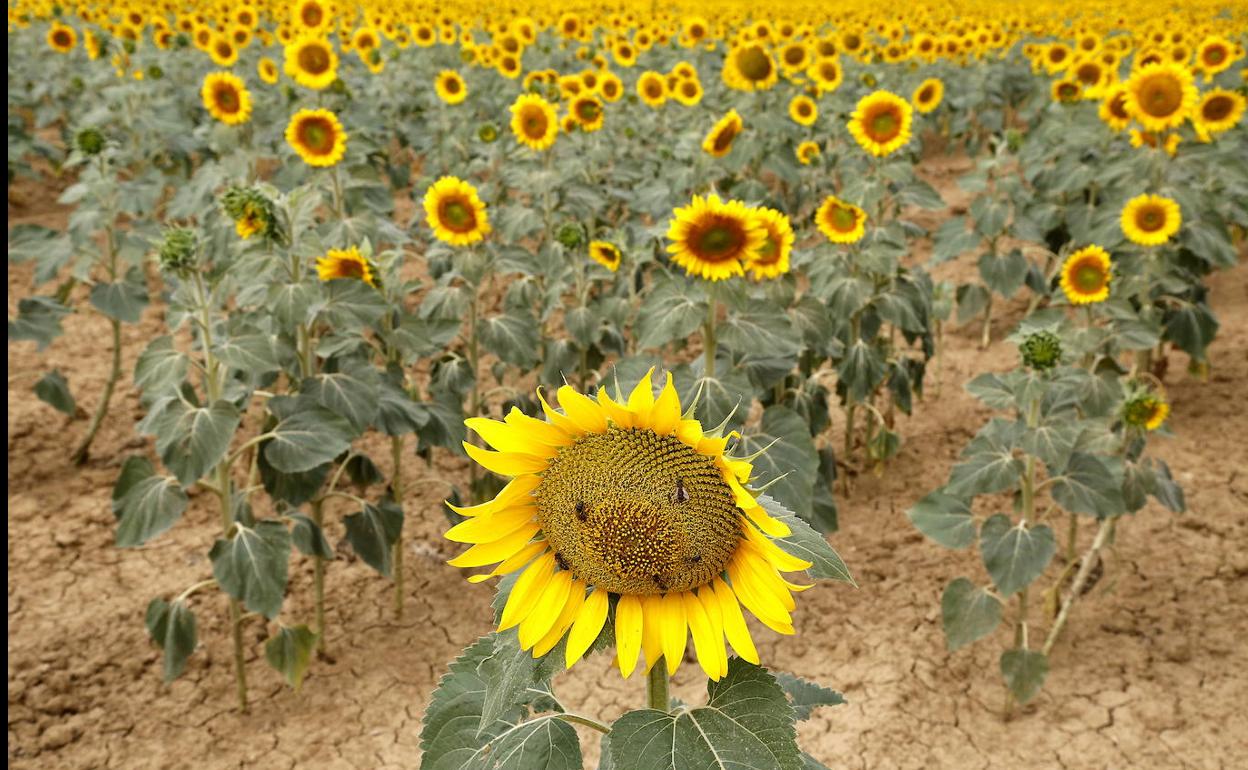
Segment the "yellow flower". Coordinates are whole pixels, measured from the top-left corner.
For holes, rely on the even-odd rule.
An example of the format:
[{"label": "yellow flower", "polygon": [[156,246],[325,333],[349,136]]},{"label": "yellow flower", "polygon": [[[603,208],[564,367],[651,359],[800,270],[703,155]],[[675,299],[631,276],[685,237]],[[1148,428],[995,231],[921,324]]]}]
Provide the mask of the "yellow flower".
[{"label": "yellow flower", "polygon": [[750,272],[753,279],[757,281],[779,277],[789,271],[789,259],[795,239],[789,218],[782,213],[773,209],[763,207],[752,210],[756,222],[766,233],[763,243],[748,255],[745,266]]},{"label": "yellow flower", "polygon": [[1069,301],[1076,306],[1102,302],[1108,298],[1111,275],[1111,261],[1107,252],[1099,246],[1091,245],[1077,251],[1068,257],[1062,267],[1060,285]]},{"label": "yellow flower", "polygon": [[803,94],[798,94],[791,99],[788,109],[789,117],[795,122],[803,126],[812,126],[816,120],[818,115],[817,106],[813,99]]},{"label": "yellow flower", "polygon": [[912,95],[912,102],[915,109],[922,114],[930,113],[938,107],[943,100],[944,90],[943,82],[937,78],[928,78],[922,82]]},{"label": "yellow flower", "polygon": [[569,105],[569,113],[576,121],[580,129],[586,132],[592,132],[601,129],[604,123],[604,113],[602,103],[594,96],[587,94],[583,94],[574,98]]},{"label": "yellow flower", "polygon": [[619,77],[612,72],[604,72],[598,84],[597,92],[606,102],[616,102],[623,96],[624,92],[623,84]]},{"label": "yellow flower", "polygon": [[1131,119],[1126,107],[1126,84],[1118,84],[1111,87],[1105,94],[1098,111],[1100,119],[1115,131],[1121,131],[1127,128]]},{"label": "yellow flower", "polygon": [[466,84],[460,74],[453,70],[441,70],[435,80],[435,91],[437,95],[444,103],[452,105],[460,103],[464,101],[468,93]]},{"label": "yellow flower", "polygon": [[262,81],[268,84],[273,84],[277,82],[278,78],[278,71],[276,63],[270,57],[261,57],[257,65],[257,71],[259,76]]},{"label": "yellow flower", "polygon": [[59,53],[66,54],[73,50],[77,43],[77,32],[71,27],[54,21],[47,32],[46,41],[49,47]]},{"label": "yellow flower", "polygon": [[338,57],[329,41],[319,37],[307,36],[297,39],[284,47],[285,63],[284,67],[286,74],[302,86],[316,90],[322,90],[330,86],[337,78]]},{"label": "yellow flower", "polygon": [[357,247],[353,246],[346,250],[329,250],[326,255],[317,259],[316,266],[318,276],[321,281],[329,281],[337,279],[353,279],[360,280],[372,286],[376,286],[376,277],[373,269],[368,259],[361,255]]},{"label": "yellow flower", "polygon": [[1126,400],[1122,408],[1122,417],[1125,423],[1133,427],[1151,431],[1161,428],[1169,414],[1170,408],[1164,397],[1149,393],[1140,393]]},{"label": "yellow flower", "polygon": [[1201,96],[1194,113],[1193,119],[1198,135],[1206,142],[1215,134],[1229,130],[1239,123],[1245,113],[1245,96],[1219,87],[1206,92]]},{"label": "yellow flower", "polygon": [[660,73],[652,71],[645,71],[639,79],[636,86],[637,94],[645,104],[653,108],[660,107],[666,100],[668,95],[665,80]]},{"label": "yellow flower", "polygon": [[474,186],[456,177],[444,176],[428,189],[423,200],[427,221],[438,239],[455,246],[470,245],[482,240],[491,230],[486,209]]},{"label": "yellow flower", "polygon": [[713,281],[743,275],[743,265],[764,242],[768,234],[748,208],[738,200],[724,202],[714,194],[704,197],[694,196],[689,206],[674,209],[667,234],[670,243],[667,248],[673,262],[684,268],[689,275],[695,275]]},{"label": "yellow flower", "polygon": [[809,165],[817,158],[821,155],[820,147],[815,141],[804,141],[798,145],[795,152],[797,160],[803,165]]},{"label": "yellow flower", "polygon": [[822,95],[836,90],[843,81],[844,73],[837,57],[833,56],[819,59],[809,66],[806,72],[807,76],[813,81],[819,94]]},{"label": "yellow flower", "polygon": [[218,34],[214,36],[212,41],[209,46],[208,51],[214,63],[220,67],[230,67],[238,60],[238,50],[227,36]]},{"label": "yellow flower", "polygon": [[1142,67],[1133,74],[1127,82],[1126,106],[1129,113],[1148,131],[1157,132],[1180,126],[1191,114],[1196,104],[1198,96],[1190,70],[1177,64],[1160,63]]},{"label": "yellow flower", "polygon": [[1214,75],[1228,69],[1236,58],[1234,45],[1225,38],[1219,35],[1210,35],[1204,39],[1198,48],[1196,53],[1197,67],[1204,72],[1207,83]]},{"label": "yellow flower", "polygon": [[334,19],[333,10],[322,0],[299,0],[291,5],[291,21],[300,33],[327,33]]},{"label": "yellow flower", "polygon": [[212,117],[228,125],[237,125],[245,123],[249,120],[252,107],[251,97],[242,80],[230,72],[213,72],[206,75],[201,88],[202,103]]},{"label": "yellow flower", "polygon": [[873,155],[880,157],[888,155],[906,144],[911,138],[912,109],[906,101],[888,91],[877,91],[861,98],[849,122],[849,130],[860,145]]},{"label": "yellow flower", "polygon": [[831,242],[839,244],[850,244],[859,241],[865,233],[866,212],[858,206],[843,201],[833,196],[828,196],[821,204],[815,215],[817,227]]},{"label": "yellow flower", "polygon": [[1138,245],[1153,246],[1164,244],[1179,231],[1181,223],[1181,213],[1179,205],[1171,199],[1155,195],[1145,194],[1131,199],[1124,208],[1121,215],[1121,226],[1127,238]]},{"label": "yellow flower", "polygon": [[621,252],[617,246],[609,242],[597,240],[591,242],[589,246],[589,255],[596,262],[612,272],[616,272],[620,266],[621,260]]},{"label": "yellow flower", "polygon": [[733,48],[725,57],[722,74],[725,84],[734,89],[749,91],[770,89],[778,80],[778,69],[770,54],[761,43],[748,43]]},{"label": "yellow flower", "polygon": [[723,157],[730,152],[737,137],[743,130],[743,121],[735,109],[731,109],[728,113],[718,120],[703,140],[702,149],[713,157]]},{"label": "yellow flower", "polygon": [[537,94],[528,93],[520,95],[510,108],[512,114],[511,128],[519,143],[538,151],[549,149],[554,143],[558,133],[558,121],[556,107]]},{"label": "yellow flower", "polygon": [[307,164],[318,167],[330,167],[341,161],[345,154],[347,135],[337,117],[333,112],[323,109],[300,109],[291,119],[287,127],[285,136],[288,143]]},{"label": "yellow flower", "polygon": [[449,564],[466,568],[496,565],[488,574],[471,576],[470,581],[521,571],[501,613],[499,631],[517,627],[520,646],[540,658],[566,637],[565,665],[572,666],[586,653],[605,625],[613,603],[616,661],[622,676],[629,677],[644,656],[643,672],[662,662],[670,676],[681,665],[690,635],[700,667],[715,681],[728,673],[728,642],[741,658],[757,664],[760,660],[742,614],[742,605],[768,627],[781,634],[792,634],[793,593],[804,588],[788,582],[781,573],[803,571],[812,563],[788,554],[771,540],[790,534],[789,526],[767,513],[743,485],[752,472],[751,462],[726,455],[727,437],[705,431],[697,420],[682,418],[680,399],[669,376],[656,398],[649,371],[628,397],[612,398],[604,387],[593,400],[565,385],[557,391],[561,413],[541,399],[546,420],[531,418],[514,408],[503,421],[471,417],[465,423],[498,452],[465,443],[465,451],[481,466],[512,479],[493,500],[468,508],[451,507],[469,518],[446,533],[448,539],[473,545]]},{"label": "yellow flower", "polygon": [[1078,102],[1082,97],[1082,87],[1079,81],[1070,76],[1053,81],[1051,85],[1051,95],[1053,100],[1060,103],[1071,104]]},{"label": "yellow flower", "polygon": [[693,106],[699,103],[703,96],[703,90],[700,81],[695,78],[688,79],[678,79],[674,87],[671,91],[672,98],[684,106],[689,107]]}]

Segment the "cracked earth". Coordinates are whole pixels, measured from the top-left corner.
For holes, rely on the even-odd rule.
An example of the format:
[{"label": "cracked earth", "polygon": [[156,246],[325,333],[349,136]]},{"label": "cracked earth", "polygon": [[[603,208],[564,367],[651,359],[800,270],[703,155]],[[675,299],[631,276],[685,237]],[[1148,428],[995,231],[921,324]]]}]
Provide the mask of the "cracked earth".
[{"label": "cracked earth", "polygon": [[[1001,341],[1026,310],[1022,299],[998,313],[989,350],[978,351],[979,323],[948,331],[942,356],[914,417],[898,419],[904,447],[883,476],[860,474],[848,499],[838,494],[842,529],[831,538],[861,586],[825,585],[799,596],[795,636],[782,638],[754,626],[764,663],[842,689],[850,704],[818,711],[798,729],[804,749],[834,768],[1186,768],[1214,770],[1248,767],[1248,476],[1248,414],[1248,263],[1212,278],[1212,305],[1221,322],[1207,383],[1185,373],[1182,354],[1173,356],[1167,381],[1174,437],[1156,439],[1148,450],[1167,461],[1187,493],[1189,512],[1176,517],[1153,503],[1120,526],[1100,583],[1078,605],[1052,657],[1052,672],[1039,698],[1006,721],[997,659],[1009,632],[949,654],[940,628],[939,599],[944,584],[961,574],[984,580],[975,552],[949,552],[921,538],[903,514],[914,501],[943,482],[959,450],[987,415],[961,387],[976,373],[1012,367],[1013,347]],[[41,354],[28,342],[9,345],[8,758],[13,768],[412,768],[418,764],[420,719],[437,678],[462,647],[489,630],[491,587],[469,585],[445,562],[454,552],[442,538],[441,484],[415,482],[430,475],[464,485],[467,462],[442,453],[431,470],[409,459],[405,619],[393,619],[390,584],[359,561],[336,560],[328,570],[328,659],[313,662],[300,693],[292,693],[262,659],[266,628],[252,619],[246,636],[253,712],[235,714],[225,601],[212,591],[193,598],[201,642],[181,680],[162,684],[158,651],[147,638],[142,615],[152,596],[168,597],[210,574],[206,553],[217,530],[207,494],[195,494],[181,523],[144,549],[116,550],[109,494],[125,455],[153,450],[132,428],[142,414],[137,396],[124,379],[86,467],[73,469],[65,459],[86,421],[70,421],[37,400],[30,389],[45,370],[59,368],[89,410],[107,372],[107,322],[89,311],[65,319],[66,334]],[[557,678],[559,698],[574,711],[610,720],[645,701],[641,680],[621,681],[600,655]],[[19,183],[10,197],[9,221],[63,226],[68,212],[55,205],[54,185]],[[296,556],[283,620],[294,625],[311,619],[311,564]],[[123,333],[126,378],[143,346],[164,327],[159,303]],[[951,183],[967,163],[941,159],[923,167],[956,210],[959,192]],[[703,698],[697,665],[685,665],[674,679],[673,694],[688,702]],[[9,266],[9,315],[33,289],[29,266]],[[976,269],[969,258],[941,266],[936,278],[967,278]],[[587,767],[598,759],[597,735],[582,731]],[[330,542],[341,539],[341,510],[328,513]],[[945,214],[916,218],[933,228]],[[833,413],[832,435],[841,435],[840,413]]]}]

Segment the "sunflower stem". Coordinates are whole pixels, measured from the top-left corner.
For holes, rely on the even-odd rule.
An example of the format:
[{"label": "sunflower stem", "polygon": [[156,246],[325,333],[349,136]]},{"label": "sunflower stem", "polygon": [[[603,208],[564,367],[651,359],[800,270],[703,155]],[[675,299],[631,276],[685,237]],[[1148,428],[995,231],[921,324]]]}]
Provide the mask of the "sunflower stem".
[{"label": "sunflower stem", "polygon": [[1079,520],[1077,514],[1070,512],[1069,517],[1067,536],[1066,559],[1067,563],[1071,564],[1075,561],[1077,541],[1079,526]]},{"label": "sunflower stem", "polygon": [[1071,607],[1082,591],[1099,557],[1099,553],[1108,539],[1113,527],[1114,518],[1102,519],[1090,549],[1084,554],[1082,562],[1056,620],[1045,641],[1042,652],[1045,656],[1049,655],[1066,624]]},{"label": "sunflower stem", "polygon": [[719,305],[718,299],[712,291],[712,295],[708,300],[708,313],[704,328],[704,350],[705,360],[704,367],[706,380],[710,380],[715,378],[717,345],[716,328]]},{"label": "sunflower stem", "polygon": [[[315,625],[317,636],[317,649],[319,654],[324,656],[327,651],[325,628],[325,559],[318,555],[313,557],[314,579]],[[312,518],[318,530],[323,533],[323,500],[317,499],[312,502],[311,506]]]},{"label": "sunflower stem", "polygon": [[[394,593],[394,609],[396,619],[402,620],[404,605],[403,544],[402,530],[400,530],[393,547]],[[402,512],[403,506],[403,489],[402,470],[403,436],[391,436],[391,444],[393,471],[391,486],[391,491],[393,500]]]},{"label": "sunflower stem", "polygon": [[649,671],[647,682],[647,699],[648,707],[665,713],[669,711],[670,706],[668,674],[664,658],[660,657]]},{"label": "sunflower stem", "polygon": [[[108,411],[113,393],[121,374],[121,322],[115,318],[111,318],[112,346],[112,353],[110,373],[100,400],[85,435],[71,456],[71,461],[76,465],[81,465],[88,459],[89,449],[97,434]],[[113,226],[106,227],[105,245],[107,260],[107,268],[111,281],[116,281],[118,269]]]}]

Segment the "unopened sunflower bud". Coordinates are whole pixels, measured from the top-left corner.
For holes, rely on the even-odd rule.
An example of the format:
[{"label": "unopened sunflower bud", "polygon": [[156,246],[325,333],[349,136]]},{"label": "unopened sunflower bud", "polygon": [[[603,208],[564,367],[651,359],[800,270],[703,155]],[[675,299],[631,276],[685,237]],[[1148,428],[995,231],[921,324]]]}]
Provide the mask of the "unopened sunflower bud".
[{"label": "unopened sunflower bud", "polygon": [[492,123],[485,123],[478,128],[477,135],[482,142],[491,143],[495,141],[498,137],[498,128]]},{"label": "unopened sunflower bud", "polygon": [[583,241],[583,231],[579,224],[575,223],[566,223],[560,227],[556,237],[561,244],[568,249],[576,249]]},{"label": "unopened sunflower bud", "polygon": [[1146,430],[1154,430],[1160,427],[1165,421],[1169,412],[1169,406],[1164,399],[1152,393],[1142,392],[1131,396],[1124,402],[1121,413],[1123,421],[1129,426]]},{"label": "unopened sunflower bud", "polygon": [[192,269],[196,267],[198,246],[196,235],[193,230],[182,228],[171,228],[166,231],[159,253],[162,269],[171,272],[180,272]]},{"label": "unopened sunflower bud", "polygon": [[95,156],[101,153],[105,146],[106,140],[104,135],[98,128],[92,127],[87,127],[79,130],[75,137],[75,145],[79,151],[88,156]]},{"label": "unopened sunflower bud", "polygon": [[1060,363],[1062,352],[1060,339],[1050,331],[1039,331],[1027,336],[1019,347],[1020,354],[1025,365],[1037,371],[1045,371],[1053,368]]}]

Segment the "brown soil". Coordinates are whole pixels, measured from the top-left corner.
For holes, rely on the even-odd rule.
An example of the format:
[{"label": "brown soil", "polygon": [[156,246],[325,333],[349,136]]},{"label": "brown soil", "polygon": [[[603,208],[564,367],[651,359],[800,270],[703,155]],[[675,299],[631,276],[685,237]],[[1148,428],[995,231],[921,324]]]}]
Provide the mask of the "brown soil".
[{"label": "brown soil", "polygon": [[[1011,721],[1002,720],[1003,690],[996,661],[1008,632],[951,655],[945,650],[938,603],[944,583],[962,574],[983,578],[975,552],[949,552],[923,539],[903,516],[908,505],[943,481],[958,452],[987,414],[961,387],[978,372],[1009,368],[1015,354],[1000,340],[1025,310],[1020,301],[1001,311],[990,349],[980,352],[978,323],[950,331],[925,402],[898,423],[906,444],[882,478],[865,472],[841,507],[842,530],[832,538],[861,586],[824,585],[800,596],[796,637],[780,638],[756,626],[764,662],[844,690],[850,705],[821,711],[799,728],[804,748],[831,767],[874,768],[1212,768],[1248,766],[1248,644],[1248,455],[1242,399],[1248,371],[1248,264],[1214,277],[1212,303],[1222,322],[1206,384],[1171,367],[1174,438],[1156,440],[1151,451],[1168,461],[1187,492],[1190,512],[1177,517],[1152,504],[1121,527],[1101,582],[1075,610],[1042,695]],[[170,596],[211,573],[205,555],[217,531],[207,495],[197,494],[180,524],[145,548],[115,549],[109,494],[124,455],[151,449],[132,429],[142,412],[133,389],[121,387],[85,468],[71,467],[66,456],[85,427],[40,404],[29,389],[44,371],[57,366],[89,411],[107,371],[107,323],[91,312],[65,319],[66,334],[41,354],[28,342],[9,346],[9,762],[17,768],[224,768],[229,767],[408,768],[418,765],[420,720],[434,683],[463,646],[488,630],[490,587],[469,585],[444,562],[453,552],[441,538],[443,482],[416,483],[431,476],[464,484],[466,462],[444,455],[432,471],[409,460],[406,618],[396,623],[391,612],[391,585],[359,561],[335,561],[329,570],[329,661],[316,661],[297,695],[263,661],[264,628],[253,619],[247,636],[253,713],[235,714],[224,600],[212,592],[194,599],[201,641],[185,676],[167,687],[142,622],[146,602],[156,595]],[[642,681],[620,681],[600,655],[559,678],[560,700],[579,712],[609,719],[644,702]],[[62,226],[67,213],[51,203],[54,185],[22,183],[9,219]],[[297,557],[284,622],[309,620],[311,567]],[[162,331],[161,309],[153,306],[140,325],[126,328],[124,362],[128,373],[145,342]],[[697,701],[703,682],[696,665],[685,665],[675,678],[674,695]],[[29,268],[9,266],[9,314],[32,289]],[[944,193],[957,197],[949,181],[966,163],[936,160],[924,167]],[[583,733],[588,767],[598,758],[597,736]],[[970,275],[973,264],[942,267],[943,277]]]}]

